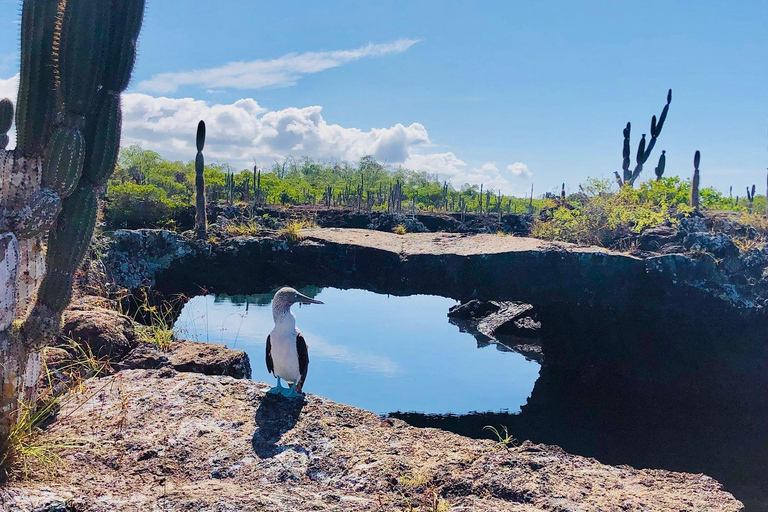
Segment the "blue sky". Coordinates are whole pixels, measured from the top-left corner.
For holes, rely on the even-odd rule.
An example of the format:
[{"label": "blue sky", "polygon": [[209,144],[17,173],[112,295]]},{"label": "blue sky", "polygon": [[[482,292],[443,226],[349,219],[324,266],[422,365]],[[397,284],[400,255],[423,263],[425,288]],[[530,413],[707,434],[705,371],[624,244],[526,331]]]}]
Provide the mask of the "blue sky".
[{"label": "blue sky", "polygon": [[[256,158],[263,166],[288,155],[352,161],[369,152],[393,166],[404,165],[436,173],[458,185],[470,180],[521,194],[534,183],[539,192],[554,189],[563,181],[572,189],[587,177],[608,177],[621,166],[621,130],[627,121],[633,122],[633,153],[640,133],[647,133],[651,115],[660,113],[668,87],[674,90],[669,117],[644,174],[650,178],[661,148],[667,150],[667,173],[689,177],[694,150],[702,150],[702,183],[725,190],[732,184],[738,194],[752,182],[763,188],[768,155],[768,2],[647,2],[377,1],[272,2],[248,0],[149,0],[133,83],[125,100],[124,143],[138,142],[171,158],[192,159],[195,122],[203,117],[209,122],[208,160],[244,166]],[[0,0],[0,59],[0,93],[10,94],[17,69],[19,1]]]}]

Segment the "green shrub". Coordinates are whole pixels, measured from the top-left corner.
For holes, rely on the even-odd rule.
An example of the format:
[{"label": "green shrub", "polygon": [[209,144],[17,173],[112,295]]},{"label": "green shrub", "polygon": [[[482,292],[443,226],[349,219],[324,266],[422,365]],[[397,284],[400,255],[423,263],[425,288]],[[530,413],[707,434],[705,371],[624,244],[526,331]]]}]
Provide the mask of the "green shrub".
[{"label": "green shrub", "polygon": [[165,225],[184,209],[184,205],[179,202],[169,199],[163,189],[151,184],[141,185],[133,183],[126,183],[111,186],[108,190],[106,198],[105,219],[108,224],[113,226],[136,227],[157,227]]},{"label": "green shrub", "polygon": [[659,225],[667,222],[673,225],[679,224],[679,216],[690,214],[692,210],[687,204],[687,198],[690,185],[675,177],[642,183],[638,189],[624,187],[620,190],[608,180],[588,180],[578,201],[570,201],[567,207],[559,205],[551,199],[545,207],[545,213],[533,225],[533,237],[584,244],[607,246],[612,245],[623,232],[630,231],[637,233],[648,227]]}]

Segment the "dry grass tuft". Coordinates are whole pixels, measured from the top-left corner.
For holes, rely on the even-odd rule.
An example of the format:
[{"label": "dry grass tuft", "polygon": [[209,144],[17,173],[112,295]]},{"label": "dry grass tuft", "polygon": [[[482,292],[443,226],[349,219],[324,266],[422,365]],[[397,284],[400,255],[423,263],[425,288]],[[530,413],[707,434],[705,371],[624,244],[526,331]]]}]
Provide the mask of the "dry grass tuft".
[{"label": "dry grass tuft", "polygon": [[283,237],[290,243],[296,243],[303,239],[303,235],[301,234],[301,230],[315,227],[315,225],[312,221],[301,219],[289,221],[284,228],[279,231],[278,235]]},{"label": "dry grass tuft", "polygon": [[227,234],[232,237],[243,236],[256,236],[259,232],[261,228],[254,220],[246,220],[232,223],[225,225],[224,229]]}]

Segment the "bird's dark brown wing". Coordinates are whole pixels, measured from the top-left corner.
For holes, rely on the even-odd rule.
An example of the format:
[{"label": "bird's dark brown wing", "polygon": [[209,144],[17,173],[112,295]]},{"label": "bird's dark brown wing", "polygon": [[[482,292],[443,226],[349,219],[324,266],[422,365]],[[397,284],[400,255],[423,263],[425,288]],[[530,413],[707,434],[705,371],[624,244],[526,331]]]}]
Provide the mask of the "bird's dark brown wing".
[{"label": "bird's dark brown wing", "polygon": [[270,335],[268,335],[266,342],[266,365],[269,373],[274,375],[274,371],[273,362],[271,354],[271,344]]},{"label": "bird's dark brown wing", "polygon": [[297,351],[299,362],[300,377],[296,384],[296,391],[300,393],[302,392],[303,385],[306,379],[308,370],[309,361],[308,350],[305,340],[301,334],[297,334]]}]

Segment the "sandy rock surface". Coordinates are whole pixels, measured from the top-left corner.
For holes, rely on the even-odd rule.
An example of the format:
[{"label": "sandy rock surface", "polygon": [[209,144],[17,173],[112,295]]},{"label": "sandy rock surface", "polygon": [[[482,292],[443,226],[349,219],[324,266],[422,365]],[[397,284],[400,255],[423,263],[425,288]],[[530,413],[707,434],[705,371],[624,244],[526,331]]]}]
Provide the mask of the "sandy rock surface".
[{"label": "sandy rock surface", "polygon": [[73,446],[61,451],[62,464],[55,477],[40,475],[30,481],[13,483],[0,491],[0,509],[15,512],[32,510],[83,511],[279,511],[312,510],[369,511],[433,510],[476,511],[614,511],[740,511],[742,505],[708,476],[607,466],[592,459],[570,455],[555,447],[527,443],[509,450],[489,441],[478,441],[434,429],[419,429],[310,394],[305,401],[293,401],[264,394],[265,384],[225,377],[177,372],[170,368],[155,370],[129,370],[88,382],[81,394],[69,396],[57,422],[47,431],[46,440]]}]

